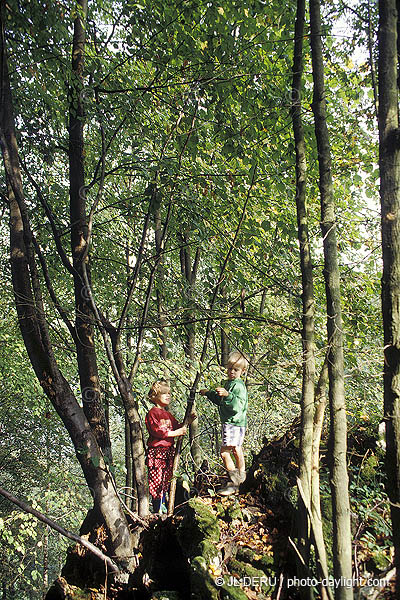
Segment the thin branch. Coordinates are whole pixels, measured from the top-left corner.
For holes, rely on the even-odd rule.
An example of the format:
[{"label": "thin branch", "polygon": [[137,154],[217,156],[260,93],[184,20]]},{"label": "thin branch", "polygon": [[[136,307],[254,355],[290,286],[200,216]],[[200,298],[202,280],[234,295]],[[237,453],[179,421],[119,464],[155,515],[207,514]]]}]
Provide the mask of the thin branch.
[{"label": "thin branch", "polygon": [[42,252],[40,247],[34,235],[32,233],[32,240],[38,257],[41,265],[47,289],[55,307],[59,313],[63,321],[67,327],[72,337],[75,342],[77,341],[76,332],[75,328],[70,321],[65,311],[62,307],[55,293],[51,280],[45,259]]},{"label": "thin branch", "polygon": [[69,272],[73,274],[74,273],[74,269],[61,243],[61,238],[58,230],[56,225],[54,217],[50,207],[46,199],[43,194],[39,185],[34,179],[30,173],[24,161],[20,155],[20,159],[22,167],[29,180],[35,189],[39,200],[43,207],[50,224],[57,250],[60,256],[62,262]]},{"label": "thin branch", "polygon": [[[212,311],[220,288],[224,278],[224,274],[236,244],[239,233],[244,220],[251,193],[255,181],[256,167],[256,163],[252,169],[251,181],[235,233],[224,261],[212,296],[209,311]],[[207,351],[209,339],[212,329],[212,323],[213,319],[211,314],[207,321],[206,332],[200,359],[200,367],[196,374],[190,391],[184,418],[183,423],[185,426],[188,422],[195,399],[195,393],[202,374],[202,368],[201,366],[205,359]],[[173,512],[175,499],[176,483],[176,477],[172,478],[169,497],[168,512],[170,516]],[[182,437],[179,437],[176,446],[173,467],[173,474],[177,471],[182,445]]]},{"label": "thin branch", "polygon": [[82,545],[90,551],[101,560],[105,562],[112,572],[119,573],[119,568],[115,563],[98,548],[88,541],[81,537],[73,533],[68,531],[38,511],[34,509],[24,502],[20,500],[7,491],[0,487],[0,494],[5,498],[19,507],[25,512],[31,514],[44,523],[62,535]]},{"label": "thin branch", "polygon": [[172,210],[172,199],[168,206],[168,210],[166,219],[160,241],[160,252],[156,258],[153,268],[152,268],[147,289],[145,302],[139,327],[139,334],[137,342],[135,358],[129,375],[129,379],[131,382],[136,372],[139,364],[144,336],[146,320],[150,303],[150,299],[155,277],[162,255],[163,247]]},{"label": "thin branch", "polygon": [[121,333],[126,321],[128,311],[133,295],[134,290],[135,290],[140,268],[143,261],[143,257],[145,248],[145,243],[148,231],[151,213],[151,201],[149,204],[145,220],[143,227],[142,234],[136,261],[127,296],[121,315],[117,329],[117,334],[116,341],[118,346],[119,344]]}]

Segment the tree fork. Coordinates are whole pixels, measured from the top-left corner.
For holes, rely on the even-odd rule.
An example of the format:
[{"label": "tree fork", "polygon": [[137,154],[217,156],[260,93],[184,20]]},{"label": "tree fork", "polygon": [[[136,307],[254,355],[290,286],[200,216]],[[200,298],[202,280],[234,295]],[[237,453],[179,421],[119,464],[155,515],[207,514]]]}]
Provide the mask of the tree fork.
[{"label": "tree fork", "polygon": [[119,573],[119,569],[117,565],[97,547],[87,540],[63,528],[43,514],[30,506],[4,489],[0,487],[0,494],[5,498],[20,508],[25,512],[30,514],[65,537],[82,545],[86,548],[101,560],[106,563],[111,572]]},{"label": "tree fork", "polygon": [[14,120],[11,89],[9,79],[4,31],[4,19],[5,3],[2,2],[0,11],[1,27],[0,53],[1,63],[0,137],[10,204],[10,246],[12,281],[20,329],[29,358],[35,373],[43,389],[66,427],[74,446],[77,458],[81,466],[88,486],[93,494],[95,505],[102,515],[110,536],[110,542],[117,561],[128,570],[134,567],[133,557],[134,547],[126,518],[114,489],[103,455],[91,428],[69,385],[58,368],[53,351],[44,314],[38,314],[38,307],[32,290],[34,286],[40,286],[36,271],[29,268],[29,256],[34,256],[27,211],[25,206]]}]

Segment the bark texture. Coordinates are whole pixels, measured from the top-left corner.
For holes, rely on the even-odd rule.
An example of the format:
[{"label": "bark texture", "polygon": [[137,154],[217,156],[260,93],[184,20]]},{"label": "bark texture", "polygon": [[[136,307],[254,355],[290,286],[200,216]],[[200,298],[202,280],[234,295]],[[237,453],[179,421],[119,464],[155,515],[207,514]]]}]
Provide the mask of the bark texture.
[{"label": "bark texture", "polygon": [[[310,534],[309,518],[306,506],[311,505],[311,465],[313,430],[314,403],[315,357],[314,330],[314,307],[313,278],[307,222],[306,201],[306,152],[304,134],[301,115],[301,96],[303,65],[303,45],[305,10],[305,0],[298,0],[295,33],[292,91],[292,118],[296,155],[296,201],[299,247],[300,247],[300,263],[302,278],[302,348],[303,352],[302,377],[301,422],[301,430],[299,464],[299,475],[306,502],[299,496],[299,522],[298,526],[299,548],[305,564],[309,564]],[[311,588],[306,593],[311,594]]]},{"label": "bark texture", "polygon": [[391,514],[393,529],[393,539],[395,551],[394,564],[397,570],[396,581],[397,597],[400,589],[400,191],[400,163],[397,73],[398,69],[397,39],[398,27],[398,14],[395,0],[380,0],[379,7],[379,153],[381,183],[380,188],[383,262],[382,293],[382,307],[384,331],[384,411],[386,427],[386,456],[387,490],[391,505]]},{"label": "bark texture", "polygon": [[[181,239],[182,246],[180,252],[181,273],[185,284],[185,297],[184,301],[189,307],[185,314],[185,318],[188,322],[185,328],[185,334],[184,351],[190,365],[193,365],[195,358],[195,352],[196,330],[194,322],[194,315],[190,305],[193,301],[194,290],[200,258],[200,249],[197,247],[195,258],[192,260],[190,249],[190,245],[186,236],[182,234]],[[192,415],[196,416],[189,425],[189,434],[191,454],[193,461],[196,473],[202,464],[202,455],[200,445],[198,440],[199,432],[199,424],[197,416],[195,399],[193,400],[192,409]]]},{"label": "bark texture", "polygon": [[5,7],[3,2],[1,8],[1,40],[0,44],[1,68],[0,137],[5,172],[10,212],[10,257],[13,288],[20,329],[34,371],[44,391],[49,398],[68,431],[88,486],[93,496],[95,507],[101,514],[109,532],[111,545],[117,561],[126,569],[130,570],[134,551],[133,542],[124,513],[116,493],[113,480],[96,437],[84,413],[57,364],[50,339],[41,293],[40,279],[37,270],[28,212],[25,204],[14,121],[14,117],[5,43],[4,25]]},{"label": "bark texture", "polygon": [[112,463],[110,438],[101,398],[92,320],[88,294],[86,287],[83,268],[89,273],[88,242],[88,233],[86,207],[86,196],[84,166],[84,141],[83,137],[84,113],[82,98],[86,20],[88,7],[87,0],[78,0],[80,12],[74,22],[74,29],[72,53],[72,79],[69,91],[69,175],[71,246],[75,299],[75,326],[76,332],[75,341],[84,412],[108,461]]},{"label": "bark texture", "polygon": [[[330,442],[331,462],[330,466],[333,519],[333,541],[334,571],[335,578],[351,579],[352,571],[350,509],[346,455],[347,449],[347,428],[344,386],[344,370],[340,286],[333,190],[331,167],[331,152],[326,117],[326,107],[321,30],[320,0],[310,0],[311,46],[314,89],[313,106],[319,165],[319,182],[321,202],[321,226],[324,250],[324,273],[327,304],[327,325],[329,352],[328,357],[330,419],[331,425]],[[350,600],[353,596],[352,588],[344,585],[335,588],[335,597],[340,600]]]}]

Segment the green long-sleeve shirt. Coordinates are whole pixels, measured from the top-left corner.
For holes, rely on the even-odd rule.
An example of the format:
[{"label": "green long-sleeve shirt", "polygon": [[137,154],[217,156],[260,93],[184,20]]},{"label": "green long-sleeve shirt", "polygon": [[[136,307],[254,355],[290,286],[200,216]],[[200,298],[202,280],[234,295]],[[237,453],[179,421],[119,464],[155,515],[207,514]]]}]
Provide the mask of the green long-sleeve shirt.
[{"label": "green long-sleeve shirt", "polygon": [[222,382],[222,386],[229,392],[228,396],[224,397],[218,395],[216,391],[208,391],[205,396],[218,407],[221,423],[226,424],[228,423],[237,426],[246,427],[247,423],[247,416],[248,398],[246,386],[240,378],[232,380],[227,380]]}]

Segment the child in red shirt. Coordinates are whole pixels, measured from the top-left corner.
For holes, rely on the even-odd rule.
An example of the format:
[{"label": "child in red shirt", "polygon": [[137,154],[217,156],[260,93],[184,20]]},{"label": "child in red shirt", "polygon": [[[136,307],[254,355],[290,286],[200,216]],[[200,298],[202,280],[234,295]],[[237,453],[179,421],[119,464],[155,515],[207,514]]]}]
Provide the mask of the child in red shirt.
[{"label": "child in red shirt", "polygon": [[171,398],[169,385],[163,381],[157,381],[151,387],[148,397],[155,405],[146,415],[145,422],[149,433],[147,461],[149,482],[149,490],[152,498],[153,512],[158,513],[166,512],[165,498],[172,478],[174,451],[174,438],[186,434],[187,426],[181,426],[168,410]]}]

